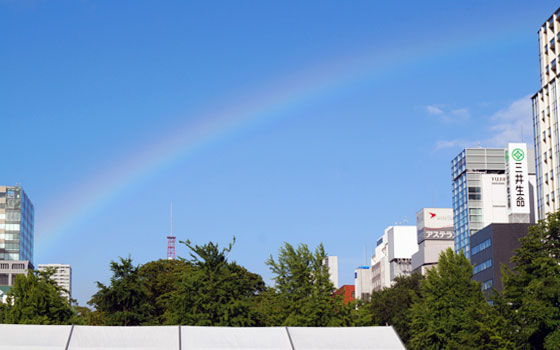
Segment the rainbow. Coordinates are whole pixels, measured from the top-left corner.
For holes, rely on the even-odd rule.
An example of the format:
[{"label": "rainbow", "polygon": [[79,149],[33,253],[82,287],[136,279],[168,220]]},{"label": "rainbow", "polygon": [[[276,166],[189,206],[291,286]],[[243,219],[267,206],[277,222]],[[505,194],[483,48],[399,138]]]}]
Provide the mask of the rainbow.
[{"label": "rainbow", "polygon": [[[195,154],[204,148],[236,133],[243,132],[258,124],[288,115],[290,110],[321,97],[336,93],[355,82],[371,80],[377,76],[401,67],[465,48],[465,43],[454,46],[452,41],[447,43],[418,43],[416,47],[408,47],[404,56],[401,48],[383,49],[361,55],[347,57],[323,63],[288,77],[272,82],[221,110],[190,118],[187,123],[166,133],[153,143],[124,158],[115,165],[108,166],[92,176],[69,189],[65,195],[57,195],[56,199],[41,209],[36,230],[37,246],[47,250],[54,242],[68,234],[87,218],[93,215],[128,190],[137,187],[152,177],[169,170],[178,163]],[[496,40],[483,35],[480,39],[471,38],[471,44],[479,45],[481,40]]]}]

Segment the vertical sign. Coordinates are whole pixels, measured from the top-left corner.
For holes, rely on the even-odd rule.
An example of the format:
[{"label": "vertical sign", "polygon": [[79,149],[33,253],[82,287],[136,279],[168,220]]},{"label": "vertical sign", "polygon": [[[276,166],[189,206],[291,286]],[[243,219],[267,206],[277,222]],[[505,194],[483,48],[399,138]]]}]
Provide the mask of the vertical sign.
[{"label": "vertical sign", "polygon": [[525,143],[509,143],[506,155],[507,177],[508,187],[507,191],[508,197],[508,207],[511,214],[530,214],[530,207],[528,185],[527,149]]}]

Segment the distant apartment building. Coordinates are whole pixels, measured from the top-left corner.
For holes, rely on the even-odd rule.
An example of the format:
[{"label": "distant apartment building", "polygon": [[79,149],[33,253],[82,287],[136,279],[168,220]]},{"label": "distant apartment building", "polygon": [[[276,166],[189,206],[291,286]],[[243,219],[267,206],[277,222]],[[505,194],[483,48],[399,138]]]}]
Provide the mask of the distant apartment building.
[{"label": "distant apartment building", "polygon": [[377,242],[377,246],[374,254],[371,259],[371,267],[372,287],[375,291],[390,287],[392,282],[396,277],[409,275],[412,270],[412,255],[417,251],[416,232],[416,226],[399,225],[397,226],[390,226],[386,228],[382,237]]},{"label": "distant apartment building", "polygon": [[20,186],[0,186],[0,261],[4,260],[9,261],[20,261],[29,260],[33,265],[34,235],[34,209],[33,205],[26,194]]},{"label": "distant apartment building", "polygon": [[43,271],[49,268],[55,271],[51,278],[57,283],[57,285],[64,289],[62,295],[70,301],[71,297],[71,293],[72,273],[71,266],[67,264],[38,264],[38,271]]},{"label": "distant apartment building", "polygon": [[559,100],[559,85],[560,23],[560,8],[545,21],[538,30],[540,73],[540,89],[532,97],[532,111],[537,181],[537,211],[539,219],[544,219],[548,213],[556,212],[560,207],[560,182],[557,177],[560,172],[560,148],[558,104]]},{"label": "distant apartment building", "polygon": [[372,288],[374,291],[378,291],[390,287],[390,281],[388,253],[388,240],[386,231],[383,236],[378,239],[376,243],[376,247],[373,255],[371,259]]},{"label": "distant apartment building", "polygon": [[355,299],[367,300],[366,301],[370,299],[373,288],[372,285],[372,271],[370,266],[359,266],[355,271],[354,275]]},{"label": "distant apartment building", "polygon": [[450,208],[423,208],[416,214],[416,222],[418,251],[412,255],[412,270],[425,275],[430,268],[436,266],[441,252],[449,248],[453,249],[454,245],[453,218],[453,210]]},{"label": "distant apartment building", "polygon": [[336,256],[329,256],[324,259],[323,264],[324,265],[328,267],[330,280],[331,280],[335,289],[338,289],[339,284],[338,277],[338,257]]},{"label": "distant apartment building", "polygon": [[417,237],[416,226],[403,225],[401,226],[391,226],[386,229],[388,241],[388,255],[389,265],[390,281],[392,282],[396,277],[410,275],[412,270],[411,258],[417,249]]}]

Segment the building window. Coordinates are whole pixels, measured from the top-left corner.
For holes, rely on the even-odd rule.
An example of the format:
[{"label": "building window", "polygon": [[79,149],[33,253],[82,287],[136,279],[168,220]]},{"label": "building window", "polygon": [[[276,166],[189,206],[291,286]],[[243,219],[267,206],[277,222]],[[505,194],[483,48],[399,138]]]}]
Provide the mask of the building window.
[{"label": "building window", "polygon": [[476,274],[489,268],[492,267],[492,259],[489,259],[482,263],[475,266],[473,272],[473,274]]},{"label": "building window", "polygon": [[490,237],[489,239],[488,239],[477,245],[472,248],[472,255],[474,255],[486,249],[492,245]]},{"label": "building window", "polygon": [[481,188],[479,187],[468,187],[468,199],[471,200],[481,200]]}]

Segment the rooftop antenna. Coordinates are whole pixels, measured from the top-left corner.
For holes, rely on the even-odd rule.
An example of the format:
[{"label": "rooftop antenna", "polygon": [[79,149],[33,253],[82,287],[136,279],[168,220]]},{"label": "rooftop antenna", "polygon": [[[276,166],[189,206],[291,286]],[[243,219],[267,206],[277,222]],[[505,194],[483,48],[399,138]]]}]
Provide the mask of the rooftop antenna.
[{"label": "rooftop antenna", "polygon": [[172,222],[173,216],[172,214],[173,210],[172,205],[172,201],[170,204],[170,233],[167,237],[168,244],[167,247],[167,260],[174,260],[176,259],[175,248],[175,244],[176,238],[173,234],[172,227]]}]

